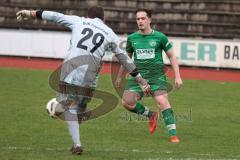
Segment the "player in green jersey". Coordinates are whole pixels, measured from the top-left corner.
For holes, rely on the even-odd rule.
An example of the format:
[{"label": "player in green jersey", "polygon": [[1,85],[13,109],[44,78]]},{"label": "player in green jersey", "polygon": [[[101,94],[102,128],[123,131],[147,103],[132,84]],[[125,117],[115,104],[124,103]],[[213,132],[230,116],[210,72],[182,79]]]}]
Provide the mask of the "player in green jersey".
[{"label": "player in green jersey", "polygon": [[[166,77],[164,71],[164,65],[162,55],[163,51],[165,52],[169,59],[173,69],[175,76],[175,80],[174,84],[176,89],[179,89],[183,82],[180,76],[178,63],[176,57],[173,52],[172,48],[172,44],[168,40],[167,36],[151,28],[151,11],[144,9],[138,9],[136,12],[136,19],[138,27],[138,31],[128,36],[127,44],[126,49],[130,56],[133,56],[134,62],[138,69],[139,73],[147,80],[150,85],[151,89],[151,94],[156,101],[161,112],[166,126],[170,136],[170,142],[179,143],[180,141],[176,134],[176,127],[174,114],[170,104],[168,100],[167,87]],[[142,89],[140,87],[134,80],[131,76],[128,80],[122,99],[122,103],[125,108],[134,113],[146,116],[149,118],[150,126],[150,133],[154,132],[157,124],[158,112],[154,112],[150,110],[139,102],[143,95]],[[120,87],[122,72],[123,74],[123,67],[121,67],[119,71],[115,85],[116,87]]]}]

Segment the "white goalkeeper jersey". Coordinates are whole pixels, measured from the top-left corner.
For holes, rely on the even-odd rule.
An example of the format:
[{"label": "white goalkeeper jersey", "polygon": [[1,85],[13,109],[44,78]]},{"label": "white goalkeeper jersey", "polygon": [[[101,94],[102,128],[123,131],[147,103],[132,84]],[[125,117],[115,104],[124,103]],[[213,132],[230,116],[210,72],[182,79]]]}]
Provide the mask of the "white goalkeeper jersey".
[{"label": "white goalkeeper jersey", "polygon": [[43,11],[42,15],[42,19],[60,24],[71,29],[72,33],[71,34],[70,46],[67,52],[62,69],[61,74],[61,81],[72,84],[81,86],[92,87],[96,87],[97,81],[98,73],[101,67],[101,60],[105,53],[105,50],[110,48],[114,54],[127,54],[124,50],[120,49],[119,46],[120,41],[118,37],[101,19],[97,18],[92,19],[88,18],[80,17],[76,16],[66,15],[60,13],[49,11]]}]

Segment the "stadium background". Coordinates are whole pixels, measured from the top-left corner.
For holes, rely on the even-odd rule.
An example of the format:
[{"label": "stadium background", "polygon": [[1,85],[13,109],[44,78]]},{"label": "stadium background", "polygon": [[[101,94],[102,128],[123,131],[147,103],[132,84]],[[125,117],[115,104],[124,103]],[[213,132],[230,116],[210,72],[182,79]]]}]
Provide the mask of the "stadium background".
[{"label": "stadium background", "polygon": [[[140,123],[138,117],[130,121],[125,119],[126,115],[120,104],[116,110],[101,118],[82,125],[82,138],[86,148],[86,154],[81,158],[86,159],[135,159],[188,158],[217,159],[221,158],[228,159],[240,159],[239,150],[240,141],[239,137],[240,133],[239,105],[240,59],[240,0],[148,0],[114,0],[110,1],[104,0],[0,0],[0,79],[1,84],[0,91],[0,99],[2,103],[0,109],[0,159],[52,159],[57,156],[61,159],[76,159],[68,154],[69,140],[65,124],[48,118],[44,111],[44,106],[48,99],[54,96],[54,92],[48,87],[48,78],[52,71],[60,64],[69,43],[70,33],[66,28],[44,21],[35,20],[21,23],[17,23],[15,13],[22,9],[44,9],[82,16],[86,16],[87,8],[93,5],[101,5],[105,8],[106,22],[121,38],[123,42],[126,38],[127,34],[131,33],[137,29],[135,24],[134,11],[139,7],[153,9],[153,27],[165,33],[173,43],[175,52],[182,67],[181,72],[184,79],[183,90],[171,92],[170,99],[179,119],[179,133],[183,141],[178,147],[168,144],[165,130],[161,121],[161,132],[153,136],[147,135],[147,122]],[[99,89],[109,91],[117,96],[108,74],[103,74],[100,83]],[[107,54],[105,58],[106,62],[101,73],[110,73],[107,63],[112,60],[112,54]],[[154,103],[147,99],[144,103],[154,108]],[[102,139],[96,138],[100,135],[104,137]],[[172,72],[167,73],[172,77]],[[98,101],[94,102],[98,106]]]}]

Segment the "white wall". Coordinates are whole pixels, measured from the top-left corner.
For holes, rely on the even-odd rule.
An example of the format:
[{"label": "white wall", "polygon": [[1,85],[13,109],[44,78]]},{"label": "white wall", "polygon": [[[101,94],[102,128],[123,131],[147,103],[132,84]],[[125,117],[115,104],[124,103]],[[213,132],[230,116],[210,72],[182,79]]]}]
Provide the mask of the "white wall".
[{"label": "white wall", "polygon": [[24,56],[39,57],[58,58],[62,58],[65,56],[65,52],[68,48],[70,40],[70,32],[43,31],[39,30],[40,31],[24,30],[14,30],[0,29],[0,55],[5,55]]},{"label": "white wall", "polygon": [[[0,29],[0,55],[27,56],[35,57],[58,58],[64,58],[66,50],[68,49],[70,38],[70,32],[44,31],[18,30]],[[173,43],[174,47],[174,51],[179,60],[180,64],[192,66],[221,67],[228,68],[240,68],[240,41],[226,40],[221,40],[199,39],[181,38],[171,37],[169,38]],[[112,59],[112,53],[106,53],[104,60],[108,61]],[[120,36],[122,43],[123,47],[124,47],[126,36]],[[167,64],[169,62],[165,55],[164,60]]]}]

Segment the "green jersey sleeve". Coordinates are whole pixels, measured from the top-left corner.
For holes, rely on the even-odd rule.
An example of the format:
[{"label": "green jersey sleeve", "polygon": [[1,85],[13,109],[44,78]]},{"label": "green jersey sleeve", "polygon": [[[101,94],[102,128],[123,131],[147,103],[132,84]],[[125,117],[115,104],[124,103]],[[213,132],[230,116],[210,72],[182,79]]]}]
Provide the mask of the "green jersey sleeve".
[{"label": "green jersey sleeve", "polygon": [[161,36],[162,42],[162,47],[165,52],[166,52],[170,49],[172,48],[172,43],[168,40],[167,36],[163,34],[163,36]]},{"label": "green jersey sleeve", "polygon": [[132,43],[128,37],[126,47],[126,51],[129,53],[133,53],[134,50],[133,49]]}]

